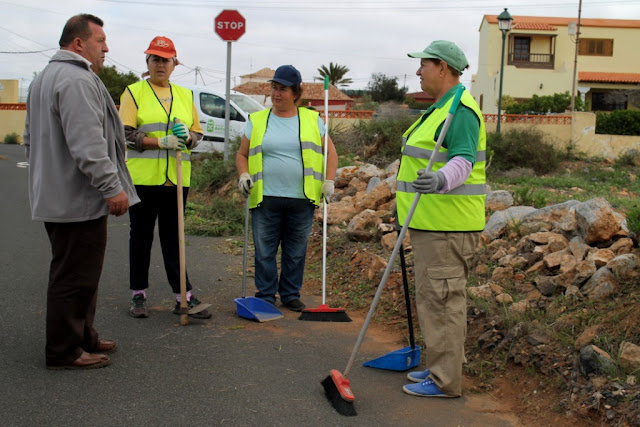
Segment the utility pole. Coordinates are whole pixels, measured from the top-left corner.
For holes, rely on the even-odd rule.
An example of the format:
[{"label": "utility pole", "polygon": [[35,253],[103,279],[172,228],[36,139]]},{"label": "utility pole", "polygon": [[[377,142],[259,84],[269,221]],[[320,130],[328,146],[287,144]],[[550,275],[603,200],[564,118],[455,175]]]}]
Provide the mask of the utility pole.
[{"label": "utility pole", "polygon": [[195,85],[197,85],[197,83],[199,68],[197,65],[194,70],[195,70]]},{"label": "utility pole", "polygon": [[577,69],[577,65],[579,49],[580,35],[581,13],[581,8],[582,0],[579,0],[578,18],[575,45],[574,65],[572,86],[570,108],[571,112],[575,111],[575,99],[576,85]]}]

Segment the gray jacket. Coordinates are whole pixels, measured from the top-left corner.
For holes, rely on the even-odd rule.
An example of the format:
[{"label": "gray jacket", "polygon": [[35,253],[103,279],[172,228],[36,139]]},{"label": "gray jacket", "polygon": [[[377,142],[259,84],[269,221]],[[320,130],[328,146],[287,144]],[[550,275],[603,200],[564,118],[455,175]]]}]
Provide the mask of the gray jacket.
[{"label": "gray jacket", "polygon": [[109,211],[105,198],[117,196],[123,189],[129,198],[130,206],[139,201],[125,162],[125,142],[124,129],[116,108],[104,85],[91,69],[89,61],[71,51],[59,50],[40,74],[35,78],[30,87],[27,102],[27,112],[24,135],[24,143],[29,164],[29,194],[33,219],[48,222],[75,222],[86,221],[108,215]]}]

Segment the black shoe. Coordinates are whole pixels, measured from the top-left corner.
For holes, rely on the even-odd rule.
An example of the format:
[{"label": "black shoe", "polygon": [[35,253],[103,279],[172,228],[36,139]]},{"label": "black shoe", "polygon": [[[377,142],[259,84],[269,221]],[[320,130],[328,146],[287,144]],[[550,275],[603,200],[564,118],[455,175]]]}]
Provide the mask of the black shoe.
[{"label": "black shoe", "polygon": [[130,315],[135,318],[148,318],[148,312],[146,304],[146,298],[142,294],[138,294],[133,297],[131,301],[129,312]]},{"label": "black shoe", "polygon": [[[206,309],[197,313],[189,314],[189,317],[197,319],[208,319],[212,317],[211,313]],[[194,296],[193,295],[187,304],[187,309],[190,310],[202,303]],[[180,302],[176,301],[173,312],[175,314],[180,314]]]},{"label": "black shoe", "polygon": [[301,300],[296,298],[296,299],[291,300],[286,303],[282,304],[291,311],[300,312],[307,306],[301,301]]}]

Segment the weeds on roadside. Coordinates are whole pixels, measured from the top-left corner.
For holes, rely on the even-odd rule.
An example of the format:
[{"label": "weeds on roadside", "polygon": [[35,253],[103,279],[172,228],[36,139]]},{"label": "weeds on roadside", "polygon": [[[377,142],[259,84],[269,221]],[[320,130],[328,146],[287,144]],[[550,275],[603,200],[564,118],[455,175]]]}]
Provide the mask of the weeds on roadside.
[{"label": "weeds on roadside", "polygon": [[547,206],[548,202],[547,198],[542,194],[534,190],[533,187],[521,187],[514,190],[513,194],[514,204],[518,206],[532,206],[538,209]]},{"label": "weeds on roadside", "polygon": [[492,167],[499,171],[503,171],[518,167],[525,168],[530,168],[539,174],[543,174],[551,172],[557,169],[560,163],[562,157],[561,153],[545,141],[543,133],[534,128],[522,129],[524,130],[513,129],[500,133],[489,133],[487,136],[487,146],[492,154],[492,158],[491,163]]},{"label": "weeds on roadside", "polygon": [[4,139],[4,143],[7,144],[19,144],[20,142],[20,137],[17,133],[13,132],[5,135]]}]

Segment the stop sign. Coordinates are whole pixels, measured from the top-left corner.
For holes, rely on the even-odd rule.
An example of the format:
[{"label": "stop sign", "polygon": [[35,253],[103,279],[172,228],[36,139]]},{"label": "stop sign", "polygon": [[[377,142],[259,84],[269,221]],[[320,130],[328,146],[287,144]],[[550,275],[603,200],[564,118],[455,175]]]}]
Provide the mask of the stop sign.
[{"label": "stop sign", "polygon": [[214,28],[216,33],[225,41],[237,41],[245,32],[245,18],[236,10],[224,10],[214,19]]}]

